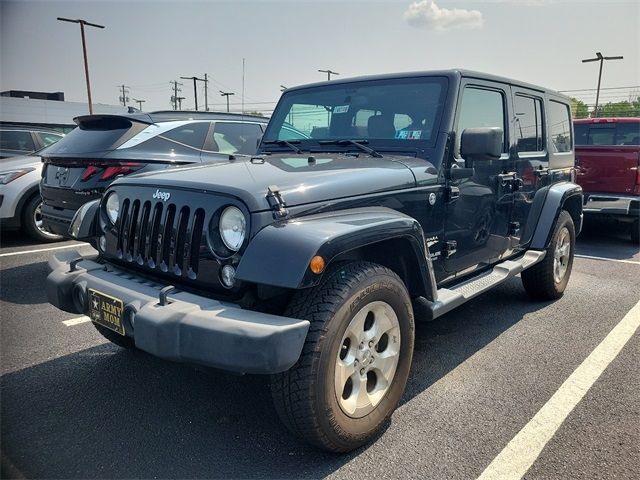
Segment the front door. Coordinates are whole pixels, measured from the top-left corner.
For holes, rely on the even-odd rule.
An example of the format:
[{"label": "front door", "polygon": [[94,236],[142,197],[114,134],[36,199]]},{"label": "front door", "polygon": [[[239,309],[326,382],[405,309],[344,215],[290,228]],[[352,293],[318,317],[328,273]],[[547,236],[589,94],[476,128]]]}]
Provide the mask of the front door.
[{"label": "front door", "polygon": [[503,129],[503,153],[498,160],[478,160],[473,162],[474,173],[472,177],[450,182],[445,228],[445,245],[443,253],[446,272],[450,273],[463,274],[496,262],[510,247],[509,219],[512,213],[513,197],[510,189],[511,183],[509,175],[513,173],[514,162],[509,153],[510,142],[509,118],[508,113],[511,102],[509,86],[469,79],[463,82],[458,104],[455,125],[455,140],[453,166],[465,166],[465,160],[460,157],[460,139],[464,129],[476,127],[498,127]]}]

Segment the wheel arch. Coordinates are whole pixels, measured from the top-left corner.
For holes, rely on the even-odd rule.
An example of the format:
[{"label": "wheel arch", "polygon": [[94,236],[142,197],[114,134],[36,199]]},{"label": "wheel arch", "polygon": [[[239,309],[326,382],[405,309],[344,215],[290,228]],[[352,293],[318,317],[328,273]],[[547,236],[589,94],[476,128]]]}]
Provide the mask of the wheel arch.
[{"label": "wheel arch", "polygon": [[533,232],[531,241],[530,248],[535,249],[545,249],[549,245],[555,224],[562,210],[566,210],[571,216],[575,226],[576,235],[580,232],[582,224],[582,206],[583,198],[582,189],[579,185],[569,182],[562,182],[550,186],[547,192],[540,210],[535,229]]},{"label": "wheel arch", "polygon": [[[434,296],[435,281],[422,229],[417,220],[394,210],[386,208],[371,207],[339,211],[302,218],[295,218],[265,227],[252,239],[243,255],[236,272],[236,279],[259,284],[295,289],[309,288],[319,284],[328,267],[336,262],[352,260],[365,260],[381,264],[391,269],[402,278],[412,296],[423,296],[430,299]],[[322,256],[327,265],[321,275],[310,271],[310,260],[317,255]]]}]

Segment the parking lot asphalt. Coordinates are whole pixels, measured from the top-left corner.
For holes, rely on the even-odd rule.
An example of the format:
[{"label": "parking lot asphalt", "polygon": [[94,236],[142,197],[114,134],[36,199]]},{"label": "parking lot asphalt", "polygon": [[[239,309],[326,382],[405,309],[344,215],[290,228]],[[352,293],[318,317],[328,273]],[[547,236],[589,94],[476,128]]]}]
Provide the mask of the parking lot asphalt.
[{"label": "parking lot asphalt", "polygon": [[[266,376],[235,376],[208,369],[166,362],[141,352],[121,350],[105,341],[88,323],[48,305],[44,288],[50,248],[67,248],[71,243],[38,245],[13,234],[3,234],[0,250],[1,444],[2,478],[55,478],[298,478],[302,477],[467,479],[478,477],[640,300],[640,252],[622,232],[589,225],[578,243],[572,277],[564,297],[555,302],[530,302],[516,277],[434,322],[418,324],[413,366],[404,397],[390,424],[373,444],[347,455],[324,454],[295,440],[278,421],[270,398]],[[555,432],[524,478],[640,478],[640,332],[636,331]],[[90,252],[90,246],[80,245],[81,251]]]}]

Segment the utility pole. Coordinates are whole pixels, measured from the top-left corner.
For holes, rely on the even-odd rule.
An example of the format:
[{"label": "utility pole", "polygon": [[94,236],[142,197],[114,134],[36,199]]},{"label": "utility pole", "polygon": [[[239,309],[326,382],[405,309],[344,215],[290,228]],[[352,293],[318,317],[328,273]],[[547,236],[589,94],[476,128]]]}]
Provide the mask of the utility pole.
[{"label": "utility pole", "polygon": [[176,81],[172,81],[169,83],[173,85],[173,92],[174,92],[171,98],[171,102],[173,105],[173,109],[176,110],[178,109],[178,104],[177,97],[178,99],[178,94],[181,90],[178,86],[178,85],[182,86],[184,84],[177,82],[177,79]]},{"label": "utility pole", "polygon": [[[199,81],[207,81],[209,80],[199,78],[195,76],[191,76],[193,77],[181,77],[179,78],[184,79],[193,80],[194,92],[195,106],[195,110],[197,111],[198,109],[197,94],[197,87],[196,82]],[[205,89],[205,96],[206,94],[206,88]],[[206,86],[206,82],[205,85]]]},{"label": "utility pole", "polygon": [[601,84],[601,78],[602,74],[603,64],[605,60],[619,60],[623,59],[623,56],[612,56],[606,57],[601,54],[601,52],[596,52],[596,58],[584,59],[583,58],[582,63],[586,63],[590,62],[599,61],[600,62],[599,69],[598,83],[597,87],[596,102],[594,112],[594,117],[598,117],[599,96]]},{"label": "utility pole", "polygon": [[85,25],[102,29],[106,28],[104,26],[88,22],[82,19],[74,19],[76,20],[61,17],[57,17],[57,20],[67,22],[80,24],[81,35],[83,52],[85,75],[87,89],[89,113],[93,114],[92,102],[90,84],[89,72],[87,54],[85,37],[85,33],[84,29]]},{"label": "utility pole", "polygon": [[319,69],[318,72],[325,73],[327,73],[327,80],[330,81],[331,79],[331,75],[341,75],[337,72],[335,72],[329,69],[325,70],[323,70]]},{"label": "utility pole", "polygon": [[129,97],[127,97],[128,92],[129,94],[129,89],[130,87],[123,84],[118,86],[118,88],[122,90],[121,91],[122,95],[119,98],[119,99],[123,106],[126,106],[126,104],[129,100]]},{"label": "utility pole", "polygon": [[139,104],[139,110],[143,111],[142,110],[142,103],[146,102],[146,100],[137,99],[133,98],[133,101]]},{"label": "utility pole", "polygon": [[207,97],[208,91],[208,83],[209,81],[207,77],[207,75],[205,72],[204,77],[204,85],[205,105],[205,111],[209,111],[208,104],[208,95]]},{"label": "utility pole", "polygon": [[187,97],[176,97],[176,101],[178,106],[178,110],[182,110],[182,105],[181,107],[182,100],[183,100]]},{"label": "utility pole", "polygon": [[231,92],[224,92],[220,90],[221,96],[226,97],[227,108],[227,112],[229,112],[229,96],[233,96],[235,94]]}]

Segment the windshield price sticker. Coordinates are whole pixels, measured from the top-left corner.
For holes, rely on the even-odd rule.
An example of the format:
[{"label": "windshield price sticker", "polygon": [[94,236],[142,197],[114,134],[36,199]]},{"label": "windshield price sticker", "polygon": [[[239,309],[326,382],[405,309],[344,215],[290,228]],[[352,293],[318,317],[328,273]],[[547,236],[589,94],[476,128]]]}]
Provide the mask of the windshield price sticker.
[{"label": "windshield price sticker", "polygon": [[401,130],[396,133],[396,139],[411,140],[417,140],[421,139],[422,134],[422,130]]},{"label": "windshield price sticker", "polygon": [[333,114],[340,114],[347,113],[349,109],[349,105],[344,105],[340,106],[335,106],[333,110]]}]

